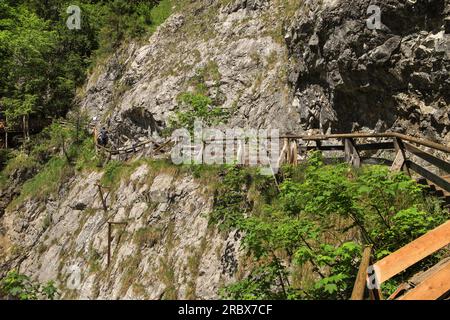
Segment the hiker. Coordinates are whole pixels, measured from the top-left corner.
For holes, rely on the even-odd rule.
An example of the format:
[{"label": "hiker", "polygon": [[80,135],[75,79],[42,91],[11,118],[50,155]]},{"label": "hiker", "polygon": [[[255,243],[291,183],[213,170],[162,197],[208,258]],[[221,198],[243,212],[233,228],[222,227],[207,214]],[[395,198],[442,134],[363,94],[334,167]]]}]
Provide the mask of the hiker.
[{"label": "hiker", "polygon": [[108,135],[107,131],[105,127],[102,127],[98,136],[98,144],[103,147],[107,145],[108,141]]}]

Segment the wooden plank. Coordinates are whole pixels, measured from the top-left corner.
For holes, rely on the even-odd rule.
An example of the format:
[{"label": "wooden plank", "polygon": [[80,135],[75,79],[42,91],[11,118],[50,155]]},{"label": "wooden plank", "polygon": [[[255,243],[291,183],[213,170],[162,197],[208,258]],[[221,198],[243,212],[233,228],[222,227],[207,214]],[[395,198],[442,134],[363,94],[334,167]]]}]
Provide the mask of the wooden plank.
[{"label": "wooden plank", "polygon": [[[323,145],[321,146],[320,146],[319,150],[324,151],[344,151],[344,146],[342,145]],[[319,149],[318,148],[317,146],[308,146],[304,148],[308,150],[308,151],[315,150]]]},{"label": "wooden plank", "polygon": [[361,159],[359,155],[358,151],[355,146],[354,141],[351,139],[344,139],[345,157],[346,162],[350,163],[353,166],[357,168],[361,166]]},{"label": "wooden plank", "polygon": [[396,156],[392,165],[390,169],[393,172],[397,172],[401,171],[404,165],[406,160],[404,154],[405,153],[401,150],[398,150]]},{"label": "wooden plank", "polygon": [[366,286],[367,272],[367,270],[370,264],[370,260],[371,256],[372,246],[368,246],[364,249],[361,262],[357,276],[352,293],[351,298],[351,300],[363,300],[364,298],[364,294]]},{"label": "wooden plank", "polygon": [[111,254],[111,249],[112,231],[112,225],[109,221],[108,223],[108,227],[107,244],[108,245],[107,252],[107,264],[108,268],[110,266]]},{"label": "wooden plank", "polygon": [[437,251],[450,243],[450,220],[422,236],[374,264],[374,267],[377,272],[377,278],[381,284],[421,260]]},{"label": "wooden plank", "polygon": [[450,263],[447,263],[434,272],[418,285],[414,289],[410,290],[404,295],[397,300],[435,300],[443,296],[446,292],[450,290]]},{"label": "wooden plank", "polygon": [[450,182],[443,178],[431,172],[417,164],[409,160],[405,162],[409,168],[419,174],[426,179],[430,181],[439,187],[448,192],[450,192]]},{"label": "wooden plank", "polygon": [[[362,144],[356,145],[356,149],[359,151],[364,151],[383,150],[387,150],[394,149],[394,144],[391,142],[387,142],[383,143],[374,143]],[[343,145],[321,145],[320,148],[321,151],[344,151],[345,149]],[[318,148],[315,146],[309,146],[308,145],[307,150],[315,150]]]},{"label": "wooden plank", "polygon": [[441,159],[440,159],[429,153],[419,149],[412,145],[408,143],[404,143],[405,149],[410,152],[426,161],[447,172],[450,172],[450,163]]}]

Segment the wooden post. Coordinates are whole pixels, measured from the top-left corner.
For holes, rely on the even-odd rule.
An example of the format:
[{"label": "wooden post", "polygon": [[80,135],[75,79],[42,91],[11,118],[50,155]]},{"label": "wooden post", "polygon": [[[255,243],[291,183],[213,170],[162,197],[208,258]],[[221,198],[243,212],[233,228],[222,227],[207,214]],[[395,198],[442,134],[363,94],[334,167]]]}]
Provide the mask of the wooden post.
[{"label": "wooden post", "polygon": [[367,276],[367,270],[370,264],[370,260],[371,256],[372,246],[366,246],[363,252],[361,263],[359,269],[351,297],[351,300],[363,300],[364,298],[364,294],[366,286]]},{"label": "wooden post", "polygon": [[410,176],[411,176],[409,169],[405,164],[407,159],[406,158],[405,147],[402,140],[398,138],[394,138],[394,145],[396,152],[396,156],[390,170],[394,172],[398,172],[403,170],[406,173]]},{"label": "wooden post", "polygon": [[107,240],[108,244],[107,253],[107,264],[108,268],[110,266],[111,254],[111,250],[112,232],[112,226],[111,222],[108,222],[108,236]]},{"label": "wooden post", "polygon": [[97,186],[99,191],[99,195],[100,195],[103,208],[104,212],[107,213],[107,208],[106,199],[104,197],[102,187],[99,183]]},{"label": "wooden post", "polygon": [[286,142],[285,142],[287,146],[286,151],[286,160],[287,164],[291,165],[291,159],[292,155],[291,150],[291,139],[286,139]]},{"label": "wooden post", "polygon": [[317,150],[320,151],[322,146],[322,141],[320,140],[315,140]]},{"label": "wooden post", "polygon": [[294,140],[293,141],[291,144],[291,164],[294,165],[298,165],[298,147],[297,142],[298,141]]},{"label": "wooden post", "polygon": [[346,138],[345,140],[344,138],[345,161],[358,169],[361,165],[361,160],[353,139]]},{"label": "wooden post", "polygon": [[289,143],[287,137],[282,140],[284,141],[282,150],[281,151],[278,161],[277,165],[279,169],[286,161],[290,160],[289,159],[288,157]]},{"label": "wooden post", "polygon": [[98,128],[94,127],[93,134],[94,143],[96,150],[96,152],[98,152],[97,139],[98,134],[97,129]]}]

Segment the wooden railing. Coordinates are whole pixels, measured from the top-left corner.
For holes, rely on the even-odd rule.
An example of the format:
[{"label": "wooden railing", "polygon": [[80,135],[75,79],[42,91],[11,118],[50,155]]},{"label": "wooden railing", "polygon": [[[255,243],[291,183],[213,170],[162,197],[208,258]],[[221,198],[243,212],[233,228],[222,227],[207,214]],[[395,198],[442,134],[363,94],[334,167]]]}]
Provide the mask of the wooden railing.
[{"label": "wooden railing", "polygon": [[[351,298],[353,300],[363,300],[365,297],[366,287],[372,300],[382,299],[380,288],[383,283],[420,261],[433,254],[439,250],[450,244],[450,221],[449,221],[434,229],[370,266],[371,258],[371,247],[366,247],[363,254],[358,274],[356,279]],[[401,284],[398,288],[388,299],[414,300],[429,299],[437,299],[441,297],[450,290],[450,260],[447,259],[426,271],[414,288],[406,283]]]},{"label": "wooden railing", "polygon": [[[278,163],[298,164],[298,155],[310,150],[331,151],[343,151],[345,160],[357,168],[365,162],[378,162],[386,164],[390,164],[393,171],[405,170],[409,175],[411,170],[423,178],[431,182],[446,192],[450,192],[450,182],[437,173],[440,171],[450,173],[450,163],[438,157],[435,153],[450,154],[450,146],[398,133],[389,132],[385,133],[356,133],[321,135],[287,135],[279,137],[283,146]],[[110,155],[131,155],[152,147],[152,154],[156,154],[169,151],[174,142],[170,139],[163,142],[158,142],[153,139],[149,139],[125,148],[111,149],[98,145],[98,149]],[[379,151],[382,150],[395,150],[395,161],[370,157],[365,159],[361,155],[361,151]],[[417,156],[429,164],[433,169],[432,171],[413,161],[409,154]],[[356,143],[356,140],[364,140],[366,139],[386,140],[381,142]],[[226,139],[220,141],[212,139],[203,141],[204,145],[221,142],[230,141]],[[337,141],[341,143],[324,144],[325,141]],[[424,147],[432,149],[434,154],[422,149]],[[315,145],[309,145],[312,141]],[[97,143],[96,134],[94,138]],[[232,139],[235,141],[240,139]]]},{"label": "wooden railing", "polygon": [[[280,138],[285,139],[285,144],[298,146],[299,151],[306,150],[335,151],[344,151],[344,160],[357,167],[366,161],[370,162],[378,158],[361,158],[361,151],[395,150],[395,158],[393,162],[383,159],[377,159],[382,163],[389,163],[393,171],[405,170],[409,175],[411,170],[424,179],[429,181],[446,192],[450,194],[450,181],[439,173],[444,171],[444,175],[450,173],[450,163],[435,154],[445,155],[450,154],[450,147],[446,145],[397,133],[384,133],[380,134],[359,133],[339,134],[307,136],[285,136]],[[360,139],[364,140],[369,138],[383,139],[391,141],[356,144],[355,140]],[[416,156],[429,164],[430,169],[427,169],[413,160],[409,155]],[[324,145],[323,141],[340,140],[342,144],[332,144]],[[301,141],[313,141],[316,145],[310,146],[302,145]],[[283,155],[285,159],[290,159],[289,150]],[[431,149],[434,154],[422,149],[424,147]]]}]

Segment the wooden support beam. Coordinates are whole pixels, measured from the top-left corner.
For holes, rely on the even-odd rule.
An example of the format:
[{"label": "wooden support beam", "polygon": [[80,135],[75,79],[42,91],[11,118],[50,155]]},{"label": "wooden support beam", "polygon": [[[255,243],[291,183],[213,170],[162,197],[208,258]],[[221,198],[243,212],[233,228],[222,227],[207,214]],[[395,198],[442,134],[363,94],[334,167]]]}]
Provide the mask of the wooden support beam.
[{"label": "wooden support beam", "polygon": [[398,150],[396,154],[396,156],[392,165],[390,169],[393,172],[398,172],[402,171],[402,167],[403,168],[406,161],[405,155],[403,150]]},{"label": "wooden support beam", "polygon": [[441,297],[450,290],[450,262],[448,262],[431,274],[420,283],[416,287],[411,290],[407,291],[405,295],[401,296],[398,300],[435,300]]},{"label": "wooden support beam", "polygon": [[294,165],[298,165],[298,147],[296,139],[291,141],[290,156],[290,164]]},{"label": "wooden support beam", "polygon": [[287,145],[286,152],[286,161],[288,165],[292,164],[291,161],[292,157],[291,142],[293,140],[289,139],[285,139],[286,147]]},{"label": "wooden support beam", "polygon": [[409,160],[405,163],[410,169],[414,171],[420,175],[424,178],[430,181],[439,187],[448,192],[450,192],[450,182],[446,179],[441,177],[437,175],[417,164]]},{"label": "wooden support beam", "polygon": [[403,142],[402,140],[398,138],[394,138],[394,147],[396,151],[396,156],[394,161],[391,167],[391,171],[395,172],[399,172],[403,170],[404,172],[410,176],[410,173],[408,167],[404,164],[406,164],[407,159],[405,151],[405,147]]},{"label": "wooden support beam", "polygon": [[410,152],[428,162],[434,165],[440,169],[446,171],[446,172],[450,172],[450,163],[441,159],[438,158],[433,155],[418,148],[408,143],[404,143],[405,149],[409,152]]},{"label": "wooden support beam", "polygon": [[320,140],[315,140],[316,145],[316,149],[319,150],[321,150],[322,145],[322,141]]},{"label": "wooden support beam", "polygon": [[283,139],[283,147],[280,153],[279,160],[278,158],[277,165],[279,169],[288,159],[289,145],[289,142],[287,138]]},{"label": "wooden support beam", "polygon": [[112,232],[112,225],[109,221],[108,224],[108,230],[107,241],[108,245],[107,250],[107,264],[108,268],[110,266],[111,254],[111,250]]},{"label": "wooden support beam", "polygon": [[363,252],[361,262],[357,276],[352,293],[351,298],[351,300],[363,300],[364,298],[364,294],[366,287],[367,275],[367,271],[370,264],[370,260],[371,256],[372,246],[366,246]]},{"label": "wooden support beam", "polygon": [[358,150],[357,150],[355,145],[353,139],[347,138],[345,139],[344,140],[344,146],[345,158],[346,162],[347,162],[358,169],[361,165],[361,159]]},{"label": "wooden support beam", "polygon": [[388,280],[399,273],[437,251],[450,243],[450,220],[422,236],[379,261],[375,263],[374,268],[377,273],[377,278],[380,284]]},{"label": "wooden support beam", "polygon": [[104,212],[107,213],[108,209],[107,207],[106,200],[104,197],[103,190],[102,191],[102,186],[99,184],[97,184],[98,189],[100,198],[101,198],[101,200]]}]

